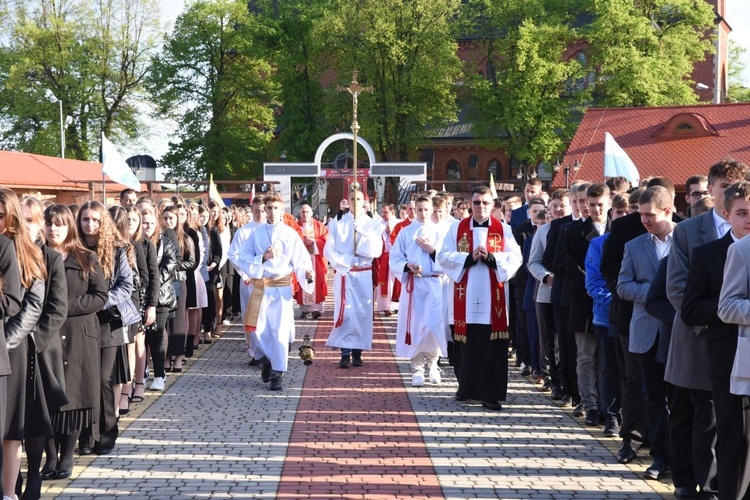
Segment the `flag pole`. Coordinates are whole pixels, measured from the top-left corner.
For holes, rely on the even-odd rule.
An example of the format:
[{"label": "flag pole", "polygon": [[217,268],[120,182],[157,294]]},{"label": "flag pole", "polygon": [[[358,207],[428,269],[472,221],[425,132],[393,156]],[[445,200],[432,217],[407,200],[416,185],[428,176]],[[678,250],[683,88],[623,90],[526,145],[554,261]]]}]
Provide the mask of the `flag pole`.
[{"label": "flag pole", "polygon": [[102,182],[103,198],[102,203],[106,208],[106,175],[103,169],[103,143],[104,133],[102,129],[100,140],[100,162],[102,165]]}]

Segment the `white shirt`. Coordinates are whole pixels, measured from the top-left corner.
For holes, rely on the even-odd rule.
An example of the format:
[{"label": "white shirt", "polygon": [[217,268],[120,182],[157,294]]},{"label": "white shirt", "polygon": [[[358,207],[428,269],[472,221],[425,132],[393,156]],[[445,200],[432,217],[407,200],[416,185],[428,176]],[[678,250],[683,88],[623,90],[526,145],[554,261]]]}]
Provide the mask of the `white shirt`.
[{"label": "white shirt", "polygon": [[664,241],[661,241],[655,234],[650,234],[651,239],[654,243],[657,256],[660,261],[669,254],[671,247],[672,242],[673,230],[665,237]]},{"label": "white shirt", "polygon": [[717,232],[718,238],[722,238],[732,228],[729,222],[722,218],[718,215],[715,209],[712,211],[714,222]]}]

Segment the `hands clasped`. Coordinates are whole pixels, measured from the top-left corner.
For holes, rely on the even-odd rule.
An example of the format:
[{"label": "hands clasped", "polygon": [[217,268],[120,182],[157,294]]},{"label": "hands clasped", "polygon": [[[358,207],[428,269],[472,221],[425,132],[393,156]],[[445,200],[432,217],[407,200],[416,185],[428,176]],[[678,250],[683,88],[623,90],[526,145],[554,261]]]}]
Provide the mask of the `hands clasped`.
[{"label": "hands clasped", "polygon": [[280,255],[281,255],[282,251],[278,246],[271,246],[265,251],[263,255],[263,259],[264,261],[271,260]]}]

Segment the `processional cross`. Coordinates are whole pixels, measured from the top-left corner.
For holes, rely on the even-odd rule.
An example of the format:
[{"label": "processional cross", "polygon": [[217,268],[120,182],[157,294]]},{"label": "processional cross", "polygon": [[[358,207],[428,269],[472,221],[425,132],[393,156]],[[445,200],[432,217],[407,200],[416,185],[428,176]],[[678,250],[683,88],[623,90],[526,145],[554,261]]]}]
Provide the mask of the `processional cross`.
[{"label": "processional cross", "polygon": [[[350,186],[352,191],[354,202],[350,208],[353,218],[356,219],[357,213],[356,193],[361,188],[358,182],[357,169],[357,152],[358,146],[357,139],[359,128],[357,114],[359,92],[373,92],[373,87],[369,86],[365,87],[361,86],[357,80],[358,75],[358,71],[353,71],[351,84],[347,87],[336,86],[339,92],[347,91],[351,94],[353,102],[353,118],[351,128],[353,135],[353,170],[352,174],[353,178],[352,182]],[[355,233],[354,240],[354,249],[356,254],[357,239]]]}]

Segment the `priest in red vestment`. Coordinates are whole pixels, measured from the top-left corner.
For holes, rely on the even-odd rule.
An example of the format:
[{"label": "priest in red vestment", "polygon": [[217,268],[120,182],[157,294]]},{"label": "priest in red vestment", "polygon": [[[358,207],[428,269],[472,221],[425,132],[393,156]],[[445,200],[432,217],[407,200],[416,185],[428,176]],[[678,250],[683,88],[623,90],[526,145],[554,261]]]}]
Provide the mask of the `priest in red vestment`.
[{"label": "priest in red vestment", "polygon": [[301,318],[305,318],[309,313],[314,320],[320,318],[327,293],[327,261],[322,253],[329,235],[328,228],[312,217],[312,208],[308,205],[303,205],[300,212],[299,223],[303,241],[313,262],[313,268],[315,276],[315,291],[311,294],[306,293],[300,288],[295,291],[295,298],[301,309]]}]

